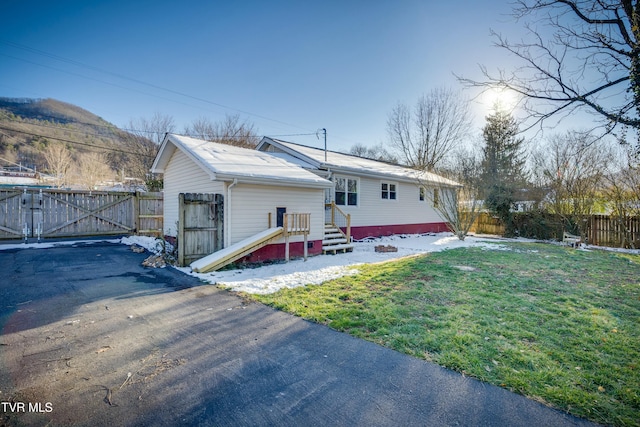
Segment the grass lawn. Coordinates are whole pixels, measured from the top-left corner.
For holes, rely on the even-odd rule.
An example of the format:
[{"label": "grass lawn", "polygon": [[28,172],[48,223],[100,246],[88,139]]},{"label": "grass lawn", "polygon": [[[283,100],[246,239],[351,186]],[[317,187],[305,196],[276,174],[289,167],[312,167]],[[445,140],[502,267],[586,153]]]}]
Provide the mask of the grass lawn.
[{"label": "grass lawn", "polygon": [[383,264],[362,266],[358,275],[345,277],[320,285],[283,290],[271,295],[252,295],[255,299],[283,310],[413,356],[418,357],[522,394],[578,416],[609,425],[640,425],[640,256],[601,251],[583,251],[547,244],[497,244],[495,249],[461,248]]}]

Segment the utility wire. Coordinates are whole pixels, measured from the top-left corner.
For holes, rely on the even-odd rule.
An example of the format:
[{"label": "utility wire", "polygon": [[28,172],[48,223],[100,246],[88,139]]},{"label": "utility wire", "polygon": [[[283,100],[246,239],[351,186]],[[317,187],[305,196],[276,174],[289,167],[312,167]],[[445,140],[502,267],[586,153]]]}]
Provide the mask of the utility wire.
[{"label": "utility wire", "polygon": [[[69,123],[61,123],[57,122],[58,126],[56,126],[56,123],[50,124],[45,121],[34,118],[29,118],[23,116],[25,120],[19,120],[5,119],[4,122],[28,125],[31,126],[37,126],[56,130],[86,134],[97,137],[102,137],[106,134],[89,133],[85,130],[71,127],[62,127],[58,125],[84,125],[96,128],[102,128],[111,131],[112,135],[116,131],[123,131],[135,133],[154,133],[153,131],[149,131],[126,129],[119,128],[114,125],[111,126],[94,124],[85,122],[75,121],[75,119],[70,118]],[[52,119],[61,119],[59,117],[40,114],[37,116]]]},{"label": "utility wire", "polygon": [[[103,69],[80,62],[43,51],[38,49],[0,39],[0,43],[19,49],[45,56],[56,60],[87,69],[139,84],[145,86],[201,102],[237,112],[287,126],[303,129],[304,128],[271,118],[232,107],[202,98],[164,87]],[[11,57],[15,59],[21,58]],[[40,64],[36,64],[38,65],[47,66]],[[102,83],[109,83],[102,81]]]},{"label": "utility wire", "polygon": [[[279,124],[300,129],[306,129],[302,127],[237,108],[232,107],[219,103],[147,82],[103,69],[77,61],[20,44],[4,40],[0,40],[0,44],[4,44],[8,46],[47,57],[61,62],[80,67],[145,86],[215,106],[228,110],[232,110],[244,114]],[[163,99],[180,104],[195,107],[180,101],[148,93],[142,91],[86,76],[57,68],[9,55],[0,53],[0,55],[40,66],[98,82],[156,98]],[[273,135],[276,136],[299,136],[314,135],[311,134]],[[349,140],[341,136],[333,134],[333,137],[338,139]]]},{"label": "utility wire", "polygon": [[53,70],[96,82],[115,87],[129,91],[152,97],[169,101],[188,106],[193,107],[194,106],[177,100],[158,95],[153,94],[139,90],[124,86],[118,84],[76,73],[40,63],[6,54],[0,52],[0,55],[10,58],[28,63]]},{"label": "utility wire", "polygon": [[95,148],[107,151],[117,152],[139,156],[147,157],[151,158],[155,158],[155,156],[143,154],[111,147],[107,147],[65,139],[64,138],[54,137],[46,135],[42,135],[38,134],[10,128],[6,127],[0,125],[0,129],[18,133],[31,136],[38,137],[60,141],[69,143],[79,145]]},{"label": "utility wire", "polygon": [[[85,130],[67,127],[63,128],[54,124],[43,123],[36,118],[32,119],[24,116],[20,116],[25,120],[18,120],[6,119],[5,122],[32,125],[57,130],[61,130],[66,132],[70,132],[86,134],[97,137],[102,137],[106,135],[100,134],[89,133]],[[76,124],[84,125],[96,128],[102,128],[110,131],[113,133],[116,131],[123,131],[135,134],[143,134],[141,133],[152,134],[156,131],[122,128],[120,128],[114,125],[109,126],[78,121],[72,118],[69,118],[69,123],[58,123],[61,124],[77,125]],[[270,137],[308,136],[316,135],[315,131],[314,133],[304,133],[268,135]],[[243,135],[221,135],[220,139],[247,138]],[[38,117],[60,120],[61,116],[54,116],[42,114],[38,114]],[[183,135],[194,137],[198,136],[198,135],[191,133]],[[29,120],[33,120],[35,122],[27,121]],[[254,136],[260,138],[257,134]]]}]

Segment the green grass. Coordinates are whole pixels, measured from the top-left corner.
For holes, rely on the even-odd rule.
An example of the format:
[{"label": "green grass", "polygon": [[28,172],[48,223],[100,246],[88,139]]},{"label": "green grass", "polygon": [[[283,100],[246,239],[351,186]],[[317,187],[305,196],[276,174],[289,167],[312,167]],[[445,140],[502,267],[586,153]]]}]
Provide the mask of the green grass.
[{"label": "green grass", "polygon": [[640,425],[640,256],[600,251],[585,252],[546,244],[508,244],[508,250],[465,248],[430,254],[422,257],[360,267],[360,273],[319,285],[286,290],[270,295],[256,295],[252,298],[286,311],[410,355],[424,359],[533,398],[570,413],[609,425]]}]

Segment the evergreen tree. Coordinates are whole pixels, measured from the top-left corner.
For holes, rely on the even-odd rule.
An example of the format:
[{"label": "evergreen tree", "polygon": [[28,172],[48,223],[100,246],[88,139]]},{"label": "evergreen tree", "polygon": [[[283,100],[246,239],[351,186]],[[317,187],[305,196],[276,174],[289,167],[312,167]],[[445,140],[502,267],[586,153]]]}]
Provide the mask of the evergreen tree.
[{"label": "evergreen tree", "polygon": [[486,118],[487,122],[483,130],[483,136],[485,143],[483,150],[482,169],[482,181],[485,187],[485,206],[498,215],[505,224],[508,234],[512,233],[512,221],[511,208],[515,200],[517,191],[526,186],[525,155],[523,147],[524,138],[518,136],[518,125],[515,119],[507,112],[497,106],[494,112]]}]

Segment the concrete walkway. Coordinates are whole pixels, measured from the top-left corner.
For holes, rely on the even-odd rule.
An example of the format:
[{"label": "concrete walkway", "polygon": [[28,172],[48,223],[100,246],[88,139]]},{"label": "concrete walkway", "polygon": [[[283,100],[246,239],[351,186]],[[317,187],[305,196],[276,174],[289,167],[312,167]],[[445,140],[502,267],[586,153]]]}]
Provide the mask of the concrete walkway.
[{"label": "concrete walkway", "polygon": [[146,270],[140,263],[148,254],[135,254],[125,245],[95,243],[42,249],[0,250],[0,328],[0,400],[30,403],[49,403],[51,411],[0,411],[0,425],[79,425],[362,426],[573,426],[593,425],[521,396],[385,348],[243,299],[235,294],[204,284],[171,268]]}]

